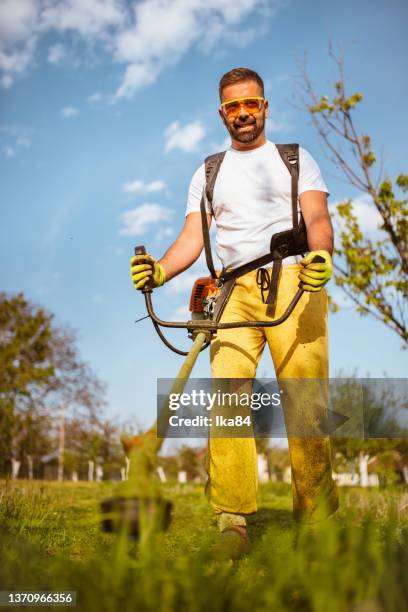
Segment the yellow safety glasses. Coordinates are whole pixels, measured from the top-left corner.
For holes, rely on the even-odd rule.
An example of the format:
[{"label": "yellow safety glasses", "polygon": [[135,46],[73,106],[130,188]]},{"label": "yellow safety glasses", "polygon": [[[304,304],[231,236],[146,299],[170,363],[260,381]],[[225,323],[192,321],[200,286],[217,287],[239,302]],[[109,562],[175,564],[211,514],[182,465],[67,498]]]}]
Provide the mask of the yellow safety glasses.
[{"label": "yellow safety glasses", "polygon": [[242,98],[239,98],[226,101],[221,104],[221,109],[224,110],[228,118],[234,118],[238,116],[240,112],[241,107],[243,107],[247,113],[252,115],[256,113],[261,110],[264,99],[264,97],[246,97]]}]

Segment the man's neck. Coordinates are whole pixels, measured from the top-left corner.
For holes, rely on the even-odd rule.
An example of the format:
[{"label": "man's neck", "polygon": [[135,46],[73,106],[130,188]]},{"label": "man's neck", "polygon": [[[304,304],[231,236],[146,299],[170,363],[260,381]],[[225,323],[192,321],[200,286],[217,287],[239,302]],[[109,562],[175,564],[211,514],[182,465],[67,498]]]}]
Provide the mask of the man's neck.
[{"label": "man's neck", "polygon": [[266,143],[266,137],[264,133],[261,133],[255,141],[247,143],[243,143],[239,141],[232,139],[231,144],[231,148],[240,151],[248,151],[253,150],[262,146]]}]

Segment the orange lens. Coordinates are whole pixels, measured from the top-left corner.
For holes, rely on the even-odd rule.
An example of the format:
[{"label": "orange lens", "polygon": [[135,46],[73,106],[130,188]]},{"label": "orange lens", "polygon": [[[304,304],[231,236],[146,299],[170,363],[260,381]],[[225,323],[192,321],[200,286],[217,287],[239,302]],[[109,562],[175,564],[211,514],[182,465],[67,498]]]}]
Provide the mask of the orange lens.
[{"label": "orange lens", "polygon": [[263,100],[259,98],[243,98],[245,99],[233,100],[222,105],[225,111],[226,115],[230,118],[238,116],[240,112],[241,106],[249,114],[253,114],[257,112],[261,109],[262,102]]}]

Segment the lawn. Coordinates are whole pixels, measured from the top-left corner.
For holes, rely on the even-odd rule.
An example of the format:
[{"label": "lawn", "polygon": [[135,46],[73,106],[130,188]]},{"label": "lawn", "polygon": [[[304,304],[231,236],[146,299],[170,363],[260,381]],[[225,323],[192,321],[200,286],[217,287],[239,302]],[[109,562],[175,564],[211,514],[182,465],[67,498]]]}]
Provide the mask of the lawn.
[{"label": "lawn", "polygon": [[0,590],[77,590],[77,610],[130,610],[180,611],[223,610],[253,610],[346,611],[371,612],[408,609],[408,488],[371,489],[341,488],[341,508],[334,520],[320,525],[318,529],[302,532],[294,547],[296,531],[291,516],[291,487],[281,482],[260,486],[259,512],[251,518],[249,529],[252,545],[251,554],[238,562],[214,560],[210,549],[217,540],[217,531],[201,485],[168,485],[164,493],[174,504],[171,524],[168,531],[151,539],[142,547],[127,538],[104,533],[100,529],[99,502],[116,491],[113,483],[0,482],[1,549],[0,554]]}]

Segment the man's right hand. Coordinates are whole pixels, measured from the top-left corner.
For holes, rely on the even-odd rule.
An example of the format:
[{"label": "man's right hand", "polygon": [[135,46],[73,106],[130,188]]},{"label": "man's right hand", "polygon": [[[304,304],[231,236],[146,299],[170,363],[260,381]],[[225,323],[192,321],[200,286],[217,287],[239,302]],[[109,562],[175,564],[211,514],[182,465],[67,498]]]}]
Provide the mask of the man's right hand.
[{"label": "man's right hand", "polygon": [[141,255],[136,255],[130,260],[131,270],[131,275],[132,281],[136,289],[141,290],[148,281],[152,287],[158,287],[164,284],[166,280],[166,273],[162,265],[156,262],[154,258],[148,254],[143,254]]}]

